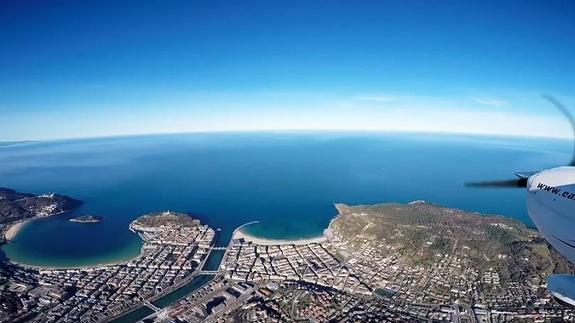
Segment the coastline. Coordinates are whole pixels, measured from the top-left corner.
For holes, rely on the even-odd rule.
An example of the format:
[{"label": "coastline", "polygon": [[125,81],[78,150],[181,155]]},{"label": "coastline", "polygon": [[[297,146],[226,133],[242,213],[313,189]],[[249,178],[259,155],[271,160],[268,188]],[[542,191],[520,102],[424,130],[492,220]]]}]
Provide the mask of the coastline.
[{"label": "coastline", "polygon": [[[260,221],[253,221],[238,227],[233,233],[228,244],[231,245],[234,239],[240,239],[260,245],[300,245],[312,243],[322,243],[328,241],[328,237],[324,234],[314,237],[308,238],[286,239],[272,239],[260,237],[250,234],[245,231],[246,226]],[[5,259],[11,264],[25,268],[34,269],[41,271],[62,270],[91,270],[100,269],[112,266],[125,264],[142,254],[143,245],[141,245],[139,254],[134,257],[83,265],[54,265],[28,264],[15,261],[9,258]],[[5,238],[7,242],[13,240],[24,226],[37,218],[31,218],[14,222],[8,229],[5,234]],[[135,231],[129,226],[130,231],[137,234],[144,243],[146,241]]]},{"label": "coastline", "polygon": [[[139,248],[138,254],[129,257],[107,261],[97,262],[91,264],[69,265],[40,264],[28,263],[24,263],[11,259],[4,250],[0,250],[0,251],[4,256],[6,261],[11,264],[19,267],[41,271],[60,270],[90,270],[106,268],[107,267],[125,264],[141,255],[144,247],[143,240],[140,240],[143,244]],[[14,223],[9,227],[5,234],[5,240],[8,244],[14,238],[25,225],[33,221],[38,218],[28,218],[30,219],[21,220]]]},{"label": "coastline", "polygon": [[4,240],[8,242],[14,239],[23,227],[27,224],[35,220],[45,218],[56,216],[70,211],[62,211],[53,214],[47,215],[36,215],[31,217],[16,221],[10,224],[10,226],[6,231],[4,234]]},{"label": "coastline", "polygon": [[321,235],[316,237],[309,238],[295,239],[290,240],[286,239],[269,239],[257,237],[249,234],[245,232],[243,228],[235,231],[231,239],[243,239],[252,243],[260,245],[300,245],[312,243],[320,243],[328,241],[325,235]]},{"label": "coastline", "polygon": [[21,263],[7,259],[12,264],[24,268],[37,270],[41,272],[45,271],[62,270],[92,270],[105,269],[108,267],[125,264],[131,260],[112,261],[108,263],[102,263],[90,265],[70,266],[65,266],[43,265],[33,265]]},{"label": "coastline", "polygon": [[104,269],[108,267],[126,264],[132,260],[140,256],[143,251],[144,245],[142,244],[137,255],[127,258],[120,259],[100,262],[92,264],[78,265],[56,265],[30,264],[22,263],[11,259],[6,256],[8,262],[14,265],[29,269],[34,269],[40,271],[63,270],[89,270]]},{"label": "coastline", "polygon": [[24,226],[29,223],[32,219],[23,219],[25,220],[21,220],[17,221],[11,225],[10,226],[6,231],[4,235],[4,239],[8,242],[13,240]]}]

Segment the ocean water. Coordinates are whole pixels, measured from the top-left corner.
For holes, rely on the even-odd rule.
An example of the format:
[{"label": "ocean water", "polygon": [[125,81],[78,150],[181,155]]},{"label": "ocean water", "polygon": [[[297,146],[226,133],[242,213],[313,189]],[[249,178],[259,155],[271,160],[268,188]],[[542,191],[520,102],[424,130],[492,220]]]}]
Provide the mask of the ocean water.
[{"label": "ocean water", "polygon": [[[406,202],[421,199],[446,206],[485,213],[503,214],[531,225],[525,209],[524,191],[517,189],[471,189],[463,187],[463,182],[470,180],[513,178],[513,172],[536,170],[562,165],[571,159],[571,141],[561,140],[416,134],[369,133],[231,133],[160,135],[39,142],[7,143],[0,145],[0,186],[33,193],[59,192],[84,201],[83,205],[72,213],[34,221],[23,228],[14,241],[1,248],[8,258],[21,263],[54,266],[76,266],[110,262],[130,258],[138,254],[141,243],[139,238],[128,230],[128,224],[138,216],[152,211],[171,210],[189,212],[211,226],[222,230],[218,237],[218,244],[226,245],[233,229],[244,223],[258,219],[260,223],[246,228],[253,234],[269,238],[303,238],[320,234],[336,214],[334,203],[365,204],[395,201]],[[107,219],[97,224],[81,224],[69,222],[69,217],[94,213]]]}]

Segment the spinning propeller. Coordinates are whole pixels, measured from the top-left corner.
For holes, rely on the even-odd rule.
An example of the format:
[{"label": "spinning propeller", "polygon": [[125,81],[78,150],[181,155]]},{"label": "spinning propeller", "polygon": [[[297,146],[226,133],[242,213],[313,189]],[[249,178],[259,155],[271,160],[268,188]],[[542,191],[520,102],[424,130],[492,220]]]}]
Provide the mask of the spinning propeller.
[{"label": "spinning propeller", "polygon": [[[527,183],[530,176],[537,172],[527,172],[525,173],[516,173],[517,179],[501,180],[486,181],[476,182],[469,182],[465,183],[465,187],[480,188],[523,188],[527,187]],[[570,123],[575,136],[575,119],[568,109],[560,102],[553,97],[548,95],[544,95],[543,98],[550,102],[554,106],[565,116]],[[575,154],[571,162],[567,166],[575,166]],[[574,153],[575,151],[575,141],[574,143]]]}]

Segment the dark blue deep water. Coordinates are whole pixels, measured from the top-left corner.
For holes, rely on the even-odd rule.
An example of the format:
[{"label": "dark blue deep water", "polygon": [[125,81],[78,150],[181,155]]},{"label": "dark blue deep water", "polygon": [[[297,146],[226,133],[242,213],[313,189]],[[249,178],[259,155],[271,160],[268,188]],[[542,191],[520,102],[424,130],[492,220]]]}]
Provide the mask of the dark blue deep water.
[{"label": "dark blue deep water", "polygon": [[[250,233],[271,238],[309,237],[321,233],[336,212],[333,203],[366,204],[392,201],[405,202],[422,199],[446,206],[481,212],[502,214],[530,224],[524,205],[524,191],[517,189],[465,189],[462,184],[466,180],[510,178],[517,171],[538,170],[566,163],[570,158],[571,142],[564,140],[498,138],[416,134],[362,133],[220,133],[146,136],[5,144],[0,144],[0,186],[33,193],[59,192],[84,201],[82,207],[73,213],[35,221],[25,226],[14,241],[2,248],[11,260],[31,264],[70,266],[109,262],[132,257],[138,253],[141,241],[127,229],[131,220],[144,213],[169,209],[191,213],[215,228],[222,228],[218,244],[226,244],[234,228],[249,221],[258,220],[262,222],[249,228]],[[82,214],[94,214],[106,217],[104,222],[94,225],[71,223],[66,219]]]}]

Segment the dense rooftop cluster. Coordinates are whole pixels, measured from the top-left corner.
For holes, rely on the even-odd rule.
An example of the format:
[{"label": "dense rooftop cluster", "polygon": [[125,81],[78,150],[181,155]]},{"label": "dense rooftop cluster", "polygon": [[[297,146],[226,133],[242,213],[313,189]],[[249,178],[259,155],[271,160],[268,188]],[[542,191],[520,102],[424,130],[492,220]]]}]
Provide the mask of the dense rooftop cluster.
[{"label": "dense rooftop cluster", "polygon": [[371,294],[370,289],[364,284],[330,253],[326,249],[326,244],[312,243],[303,245],[286,245],[268,246],[249,244],[232,245],[226,256],[222,269],[226,270],[225,277],[236,281],[267,281],[298,280],[358,293]]},{"label": "dense rooftop cluster", "polygon": [[[558,254],[534,231],[512,220],[499,217],[483,216],[418,202],[407,205],[391,204],[351,207],[338,204],[339,214],[325,231],[325,238],[301,241],[275,241],[234,237],[226,250],[218,270],[199,270],[213,249],[214,230],[182,213],[164,212],[137,218],[130,226],[145,242],[139,257],[123,264],[77,269],[30,269],[6,263],[2,273],[6,288],[0,291],[0,321],[31,320],[50,322],[98,322],[122,315],[143,305],[153,310],[148,319],[156,322],[249,321],[253,322],[316,321],[347,322],[397,322],[420,321],[484,322],[575,320],[574,311],[555,302],[546,290],[546,277],[555,270],[575,272],[570,264]],[[203,285],[173,304],[161,309],[149,302],[184,284],[194,284],[199,277]]]},{"label": "dense rooftop cluster", "polygon": [[570,267],[550,249],[537,233],[514,221],[499,217],[478,215],[419,202],[408,205],[392,204],[350,207],[338,204],[339,213],[325,233],[327,242],[301,244],[288,242],[260,244],[235,238],[227,250],[214,291],[220,291],[242,282],[255,284],[253,291],[243,298],[243,305],[239,306],[237,299],[222,298],[215,311],[207,311],[203,303],[193,303],[195,318],[267,322],[308,320],[341,322],[354,321],[376,322],[387,321],[403,322],[413,321],[503,322],[513,320],[535,321],[540,319],[569,320],[575,319],[572,309],[564,307],[553,300],[546,290],[545,278],[557,266]]},{"label": "dense rooftop cluster", "polygon": [[157,298],[190,280],[198,270],[209,254],[215,234],[214,230],[196,220],[182,219],[182,214],[176,215],[185,225],[165,225],[164,221],[156,221],[152,217],[164,218],[163,214],[145,216],[146,221],[135,220],[130,227],[144,239],[144,244],[140,255],[126,263],[114,265],[106,265],[75,269],[50,269],[26,270],[16,267],[11,275],[6,289],[0,291],[0,301],[4,298],[9,306],[0,308],[0,322],[12,322],[18,320],[31,320],[41,322],[101,322],[141,305],[143,301]]},{"label": "dense rooftop cluster", "polygon": [[167,316],[181,322],[193,322],[214,321],[227,318],[230,313],[244,306],[246,301],[258,295],[258,285],[251,283],[238,283],[227,281],[221,276],[217,276],[209,281],[206,285],[169,307],[167,311]]}]

